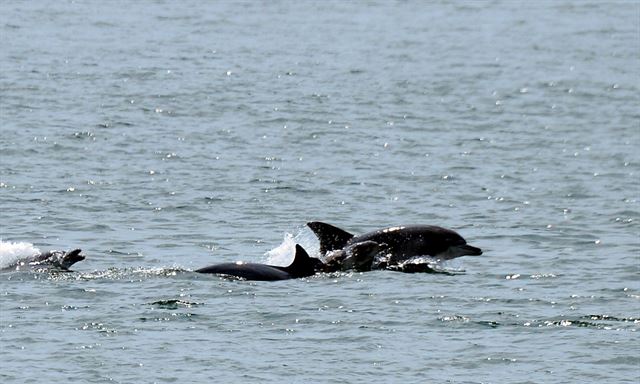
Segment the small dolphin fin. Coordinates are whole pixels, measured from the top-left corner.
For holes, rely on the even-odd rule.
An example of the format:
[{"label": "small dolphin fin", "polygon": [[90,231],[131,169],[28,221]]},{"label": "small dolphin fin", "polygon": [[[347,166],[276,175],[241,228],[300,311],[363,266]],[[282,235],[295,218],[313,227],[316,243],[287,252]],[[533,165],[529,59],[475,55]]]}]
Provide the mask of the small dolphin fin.
[{"label": "small dolphin fin", "polygon": [[320,260],[310,257],[303,247],[296,243],[296,251],[295,256],[293,262],[288,266],[281,269],[286,272],[294,278],[298,278],[310,276],[314,275],[316,272],[316,265]]},{"label": "small dolphin fin", "polygon": [[334,250],[343,248],[354,235],[332,225],[320,222],[310,222],[306,224],[315,234],[318,238],[320,242],[320,250],[321,254]]}]

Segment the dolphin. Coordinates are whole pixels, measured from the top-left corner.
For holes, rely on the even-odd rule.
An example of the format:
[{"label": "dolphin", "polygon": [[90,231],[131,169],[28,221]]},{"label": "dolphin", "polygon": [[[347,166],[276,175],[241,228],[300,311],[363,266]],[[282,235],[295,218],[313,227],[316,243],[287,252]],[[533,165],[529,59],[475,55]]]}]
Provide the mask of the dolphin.
[{"label": "dolphin", "polygon": [[195,270],[195,272],[213,274],[218,274],[241,278],[246,280],[267,281],[281,280],[299,278],[311,276],[324,269],[324,264],[319,259],[310,257],[306,251],[300,245],[296,244],[296,253],[293,261],[289,266],[285,267],[254,263],[247,263],[241,262],[217,264],[205,267]]},{"label": "dolphin", "polygon": [[21,270],[25,268],[45,268],[50,267],[64,271],[68,271],[71,266],[77,262],[84,260],[85,256],[81,254],[81,249],[72,249],[74,250],[66,251],[52,250],[43,252],[20,260],[17,263],[3,269],[10,269]]},{"label": "dolphin", "polygon": [[437,226],[423,225],[415,225],[388,227],[356,236],[346,231],[326,223],[318,222],[310,222],[306,225],[313,231],[320,241],[320,253],[326,256],[330,252],[348,248],[356,244],[371,241],[378,244],[384,244],[381,254],[377,255],[383,259],[374,261],[371,269],[385,269],[390,266],[399,264],[416,256],[429,256],[442,260],[448,260],[463,256],[475,256],[483,254],[481,249],[467,244],[464,238],[454,231]]}]

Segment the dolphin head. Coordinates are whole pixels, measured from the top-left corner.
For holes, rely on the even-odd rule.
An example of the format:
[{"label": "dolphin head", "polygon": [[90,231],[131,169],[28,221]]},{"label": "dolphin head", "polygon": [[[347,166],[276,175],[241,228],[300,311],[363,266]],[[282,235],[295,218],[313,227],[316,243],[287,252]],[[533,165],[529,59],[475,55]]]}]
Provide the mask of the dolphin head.
[{"label": "dolphin head", "polygon": [[469,245],[465,243],[466,244],[459,244],[451,245],[444,251],[434,256],[437,258],[443,260],[448,260],[463,256],[475,256],[482,255],[482,249]]},{"label": "dolphin head", "polygon": [[443,260],[448,260],[463,256],[475,256],[483,254],[481,249],[467,244],[466,240],[456,232],[452,230],[435,226],[427,226],[423,227],[418,227],[414,233],[419,233],[419,236],[413,238],[418,240],[414,245],[418,248],[412,251],[419,254],[418,249],[424,251],[424,254]]},{"label": "dolphin head", "polygon": [[74,264],[85,259],[85,256],[80,254],[82,250],[78,249],[74,249],[67,252],[61,251],[52,251],[47,261],[56,266],[64,270],[67,270]]}]

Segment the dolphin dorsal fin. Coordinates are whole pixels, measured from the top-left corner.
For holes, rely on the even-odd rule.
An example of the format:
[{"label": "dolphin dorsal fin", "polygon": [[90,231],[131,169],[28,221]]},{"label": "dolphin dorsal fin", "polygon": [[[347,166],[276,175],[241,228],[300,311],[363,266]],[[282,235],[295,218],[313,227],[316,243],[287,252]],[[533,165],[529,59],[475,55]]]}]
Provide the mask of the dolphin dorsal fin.
[{"label": "dolphin dorsal fin", "polygon": [[295,278],[311,276],[316,273],[315,272],[311,257],[308,254],[303,247],[296,243],[296,250],[295,254],[294,259],[290,265],[282,269]]},{"label": "dolphin dorsal fin", "polygon": [[324,254],[329,251],[343,248],[354,235],[332,225],[320,222],[310,222],[306,225],[316,234],[320,242],[320,252]]}]

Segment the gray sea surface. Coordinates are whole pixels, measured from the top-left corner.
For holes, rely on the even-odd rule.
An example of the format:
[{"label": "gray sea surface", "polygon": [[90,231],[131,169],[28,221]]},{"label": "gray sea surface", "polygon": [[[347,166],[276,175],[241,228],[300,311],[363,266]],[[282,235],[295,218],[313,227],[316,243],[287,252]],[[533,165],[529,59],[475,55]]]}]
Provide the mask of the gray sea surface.
[{"label": "gray sea surface", "polygon": [[[0,268],[37,250],[82,248],[87,258],[68,272],[28,270],[0,272],[0,382],[5,383],[239,383],[639,383],[640,367],[640,3],[636,1],[559,1],[248,1],[0,1]],[[431,224],[454,229],[485,254],[445,262],[440,266],[452,274],[408,274],[389,271],[333,274],[276,282],[237,281],[191,272],[201,266],[239,260],[287,265],[297,242],[317,256],[318,242],[304,223],[322,220],[357,234],[392,225]]]}]

